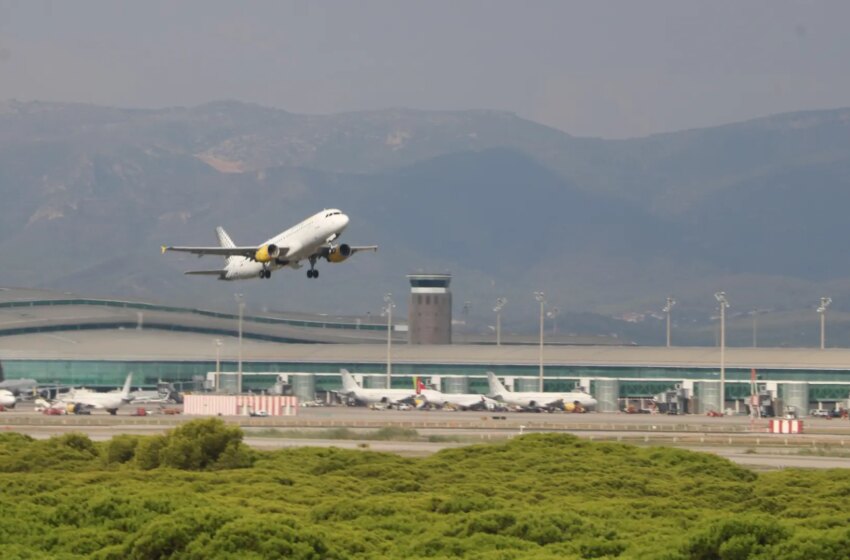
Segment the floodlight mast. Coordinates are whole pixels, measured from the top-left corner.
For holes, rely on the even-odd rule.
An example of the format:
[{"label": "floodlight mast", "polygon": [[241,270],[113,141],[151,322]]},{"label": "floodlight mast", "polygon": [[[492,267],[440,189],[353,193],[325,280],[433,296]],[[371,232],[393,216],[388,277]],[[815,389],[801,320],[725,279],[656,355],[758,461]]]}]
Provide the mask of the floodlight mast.
[{"label": "floodlight mast", "polygon": [[770,309],[755,308],[751,313],[753,317],[752,334],[752,347],[754,348],[758,347],[758,336],[759,316],[766,313],[770,311]]},{"label": "floodlight mast", "polygon": [[220,352],[222,344],[222,340],[217,337],[214,341],[216,352],[216,365],[214,385],[215,392],[219,392],[221,388],[220,356]]},{"label": "floodlight mast", "polygon": [[392,294],[388,292],[384,295],[383,300],[385,304],[381,314],[387,316],[387,357],[386,380],[386,388],[391,389],[392,362],[391,358],[392,344],[392,311],[395,306],[392,298]]},{"label": "floodlight mast", "polygon": [[507,302],[507,298],[500,297],[496,299],[496,304],[493,309],[496,314],[496,342],[497,346],[501,346],[501,312]]},{"label": "floodlight mast", "polygon": [[233,294],[238,305],[238,358],[237,381],[237,386],[236,390],[237,394],[242,394],[243,368],[242,360],[243,356],[242,351],[243,329],[243,317],[245,305],[244,297],[242,293]]},{"label": "floodlight mast", "polygon": [[753,313],[753,325],[752,344],[753,348],[756,348],[758,344],[758,316],[759,310],[754,308]]},{"label": "floodlight mast", "polygon": [[720,347],[720,400],[721,414],[725,414],[725,312],[729,305],[725,292],[721,291],[714,294],[715,298],[720,306],[721,318]]},{"label": "floodlight mast", "polygon": [[820,325],[821,329],[820,344],[820,349],[825,349],[825,325],[826,313],[827,309],[832,302],[832,299],[829,297],[820,297],[820,305],[817,309],[817,311],[820,315]]},{"label": "floodlight mast", "polygon": [[551,318],[553,325],[552,324],[553,329],[552,332],[553,336],[557,335],[557,318],[561,310],[557,307],[553,307],[551,310],[546,313],[546,317]]},{"label": "floodlight mast", "polygon": [[543,355],[544,339],[544,308],[546,301],[544,292],[534,292],[534,296],[540,306],[540,313],[539,320],[540,324],[539,333],[539,385],[538,390],[543,393],[544,377]]},{"label": "floodlight mast", "polygon": [[471,308],[471,302],[467,299],[463,304],[462,312],[463,316],[463,338],[465,343],[468,343],[470,335],[469,322],[469,315]]},{"label": "floodlight mast", "polygon": [[676,303],[675,299],[671,297],[667,297],[665,306],[662,310],[666,315],[666,347],[671,347],[671,312],[672,308]]}]

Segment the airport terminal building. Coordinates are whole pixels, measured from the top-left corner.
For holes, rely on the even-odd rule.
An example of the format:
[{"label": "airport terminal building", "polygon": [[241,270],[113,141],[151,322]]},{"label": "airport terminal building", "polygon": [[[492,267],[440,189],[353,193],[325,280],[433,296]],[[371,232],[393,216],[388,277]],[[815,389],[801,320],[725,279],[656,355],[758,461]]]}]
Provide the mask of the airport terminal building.
[{"label": "airport terminal building", "polygon": [[[134,386],[154,387],[159,380],[189,383],[208,381],[219,371],[225,379],[240,368],[236,315],[126,301],[88,299],[31,290],[0,290],[0,358],[6,379],[28,377],[44,383],[109,388],[118,387],[129,372],[134,373]],[[266,391],[283,375],[302,396],[340,388],[340,367],[362,375],[367,386],[382,386],[387,368],[387,325],[355,318],[270,314],[245,318],[241,357],[244,388],[254,391]],[[617,410],[619,399],[647,397],[678,387],[702,404],[694,411],[702,411],[719,404],[720,349],[709,347],[567,346],[546,346],[543,353],[545,391],[585,387],[599,400],[601,409]],[[801,410],[820,405],[844,404],[850,393],[850,349],[782,348],[730,348],[725,349],[725,407],[742,407],[751,392],[751,370],[756,369],[759,385]],[[516,390],[537,390],[540,361],[538,346],[523,344],[407,344],[406,328],[390,330],[393,387],[412,387],[412,376],[429,377],[447,392],[487,392],[486,371],[493,371]]]}]

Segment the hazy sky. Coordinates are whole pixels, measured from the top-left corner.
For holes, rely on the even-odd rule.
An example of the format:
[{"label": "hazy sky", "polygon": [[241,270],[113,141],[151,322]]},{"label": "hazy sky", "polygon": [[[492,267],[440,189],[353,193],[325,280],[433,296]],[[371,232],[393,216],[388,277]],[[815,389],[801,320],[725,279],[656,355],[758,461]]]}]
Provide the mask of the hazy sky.
[{"label": "hazy sky", "polygon": [[730,122],[785,111],[850,106],[850,1],[585,1],[335,1],[92,1],[0,0],[0,99],[75,101],[131,107],[194,105],[221,98],[249,101],[302,113],[322,113],[393,107],[444,109],[488,108],[506,110],[581,136],[626,137]]}]

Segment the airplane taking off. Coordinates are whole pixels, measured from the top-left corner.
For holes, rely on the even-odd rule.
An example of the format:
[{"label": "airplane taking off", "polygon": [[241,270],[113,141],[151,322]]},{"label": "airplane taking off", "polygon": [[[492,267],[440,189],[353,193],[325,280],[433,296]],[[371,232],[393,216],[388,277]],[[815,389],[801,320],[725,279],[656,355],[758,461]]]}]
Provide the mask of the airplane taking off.
[{"label": "airplane taking off", "polygon": [[115,415],[119,407],[130,402],[134,399],[130,393],[132,377],[132,372],[127,377],[121,392],[112,392],[104,393],[92,391],[85,389],[78,389],[72,390],[68,393],[58,395],[56,403],[64,405],[79,405],[84,408],[88,408],[105,409],[110,415]]},{"label": "airplane taking off", "polygon": [[408,390],[404,389],[385,389],[381,388],[365,389],[360,386],[347,369],[341,369],[342,382],[343,386],[338,394],[368,405],[375,404],[384,404],[389,406],[413,402],[417,395],[416,391],[412,389]]},{"label": "airplane taking off", "polygon": [[272,271],[287,267],[297,269],[302,266],[301,261],[308,260],[310,268],[307,272],[308,278],[318,278],[320,272],[315,269],[316,262],[322,257],[331,263],[340,263],[359,251],[377,251],[377,246],[354,246],[334,243],[349,223],[349,217],[337,209],[327,209],[313,215],[305,220],[257,246],[236,246],[222,227],[215,228],[221,246],[215,247],[162,246],[162,251],[185,252],[199,256],[214,255],[225,257],[225,267],[220,269],[188,271],[184,274],[216,276],[220,280],[236,280],[260,278],[270,278]]},{"label": "airplane taking off", "polygon": [[578,403],[586,410],[595,408],[597,401],[589,394],[577,391],[564,393],[546,392],[515,392],[507,390],[492,372],[487,372],[489,387],[489,396],[510,405],[532,410],[544,410],[563,409],[569,403]]}]

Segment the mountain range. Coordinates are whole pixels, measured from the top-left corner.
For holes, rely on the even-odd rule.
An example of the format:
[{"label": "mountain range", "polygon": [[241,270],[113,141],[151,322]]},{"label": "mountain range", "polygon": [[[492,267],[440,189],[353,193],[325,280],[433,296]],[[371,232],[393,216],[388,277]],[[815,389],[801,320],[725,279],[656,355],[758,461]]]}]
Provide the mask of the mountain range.
[{"label": "mountain range", "polygon": [[[561,331],[627,336],[641,343],[664,339],[657,318],[638,328],[610,318],[658,312],[668,294],[677,297],[677,326],[692,343],[712,343],[710,321],[715,309],[714,291],[725,290],[740,322],[739,344],[748,340],[748,311],[769,309],[788,318],[763,336],[777,344],[809,341],[818,297],[830,294],[836,312],[850,311],[850,262],[844,250],[850,229],[845,216],[850,204],[850,108],[786,114],[728,125],[625,140],[582,139],[504,112],[391,110],[308,116],[234,101],[159,110],[124,109],[75,104],[6,101],[0,109],[0,285],[42,287],[91,295],[128,297],[215,308],[232,308],[234,291],[244,292],[252,307],[330,313],[379,313],[384,292],[393,291],[404,315],[405,274],[416,271],[452,272],[457,318],[466,306],[465,329],[486,331],[496,296],[508,297],[503,324],[517,331],[533,331],[538,308],[530,293],[543,289],[550,305],[563,309]],[[214,226],[223,225],[238,244],[258,243],[321,208],[341,207],[353,219],[342,241],[380,245],[379,253],[360,255],[343,264],[323,263],[321,280],[311,281],[300,271],[279,273],[270,281],[233,284],[183,276],[181,271],[217,264],[158,252],[161,244],[215,244]]]}]

